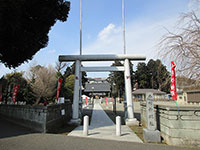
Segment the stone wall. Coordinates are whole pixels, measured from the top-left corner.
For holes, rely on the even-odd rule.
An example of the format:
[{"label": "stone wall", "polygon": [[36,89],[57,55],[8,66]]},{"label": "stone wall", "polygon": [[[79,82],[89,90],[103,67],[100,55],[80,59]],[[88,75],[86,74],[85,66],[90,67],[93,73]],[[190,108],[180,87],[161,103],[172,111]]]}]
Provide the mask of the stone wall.
[{"label": "stone wall", "polygon": [[[19,105],[0,105],[0,116],[12,122],[31,129],[40,132],[45,132],[43,133],[49,132],[55,129],[56,128],[60,127],[65,123],[66,123],[71,119],[72,111],[72,106],[70,102],[69,102],[65,104],[59,104],[44,106],[39,106]],[[63,116],[62,112],[63,108],[65,110],[65,114]]]},{"label": "stone wall", "polygon": [[[196,146],[200,147],[200,107],[198,106],[180,106],[179,109],[179,113],[176,106],[164,105],[155,105],[154,103],[155,122],[156,120],[157,129],[161,131],[161,135],[165,142],[170,145],[191,146]],[[143,124],[146,125],[146,105],[145,103],[141,103],[141,119]]]}]

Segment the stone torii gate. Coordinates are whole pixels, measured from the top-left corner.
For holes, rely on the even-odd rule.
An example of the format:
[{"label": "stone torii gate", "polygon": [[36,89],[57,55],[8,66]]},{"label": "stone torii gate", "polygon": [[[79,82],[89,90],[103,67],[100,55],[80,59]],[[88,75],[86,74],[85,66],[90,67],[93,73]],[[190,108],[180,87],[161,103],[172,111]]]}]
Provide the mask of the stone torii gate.
[{"label": "stone torii gate", "polygon": [[[113,55],[60,55],[59,57],[59,61],[62,62],[68,62],[75,61],[75,79],[73,101],[73,108],[71,124],[72,123],[78,124],[82,121],[79,117],[79,102],[81,97],[80,92],[80,86],[81,80],[80,76],[81,72],[85,71],[86,72],[92,72],[119,71],[124,71],[125,85],[125,92],[127,104],[127,109],[128,117],[126,121],[126,124],[137,124],[137,122],[136,118],[134,118],[133,104],[132,97],[132,92],[131,81],[130,70],[129,61],[142,61],[147,59],[144,55],[133,55],[128,54],[124,55],[125,54],[120,54],[116,55],[112,54]],[[84,61],[114,61],[117,60],[124,61],[124,66],[120,66],[102,67],[81,67],[81,62]]]}]

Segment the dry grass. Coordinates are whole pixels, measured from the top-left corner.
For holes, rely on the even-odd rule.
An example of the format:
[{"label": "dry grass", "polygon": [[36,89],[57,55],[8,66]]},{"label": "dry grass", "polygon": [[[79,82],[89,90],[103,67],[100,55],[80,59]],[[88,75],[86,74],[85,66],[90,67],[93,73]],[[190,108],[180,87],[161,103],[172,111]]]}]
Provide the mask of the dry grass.
[{"label": "dry grass", "polygon": [[141,126],[129,126],[136,135],[144,142],[143,133],[143,127]]}]

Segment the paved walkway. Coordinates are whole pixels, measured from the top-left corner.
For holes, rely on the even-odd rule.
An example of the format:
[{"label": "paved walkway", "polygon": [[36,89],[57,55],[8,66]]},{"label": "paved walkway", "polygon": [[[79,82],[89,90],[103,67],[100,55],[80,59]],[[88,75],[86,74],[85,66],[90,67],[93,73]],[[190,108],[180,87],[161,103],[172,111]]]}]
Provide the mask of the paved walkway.
[{"label": "paved walkway", "polygon": [[[90,126],[89,127],[89,135],[86,137],[90,138],[106,139],[110,140],[125,141],[142,143],[142,141],[128,126],[124,125],[123,125],[121,129],[122,133],[122,136],[118,137],[117,135],[116,137],[116,127],[112,120],[109,118],[100,105],[98,101],[96,101],[94,105],[92,117]],[[69,136],[75,136],[84,137],[86,136],[83,136],[83,126],[78,126],[80,127],[75,128],[72,132],[67,135]]]}]

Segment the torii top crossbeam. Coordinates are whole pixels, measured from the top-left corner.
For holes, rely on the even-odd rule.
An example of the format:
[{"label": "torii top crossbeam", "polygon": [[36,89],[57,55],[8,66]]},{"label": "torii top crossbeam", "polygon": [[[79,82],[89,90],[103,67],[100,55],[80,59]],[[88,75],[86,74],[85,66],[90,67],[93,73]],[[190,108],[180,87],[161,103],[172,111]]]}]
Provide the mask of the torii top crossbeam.
[{"label": "torii top crossbeam", "polygon": [[146,60],[146,56],[145,55],[141,55],[127,54],[108,54],[106,55],[60,55],[59,57],[59,61],[63,62],[63,61],[67,62],[79,60],[82,61],[106,61],[123,60],[127,59],[131,60],[138,61]]}]

